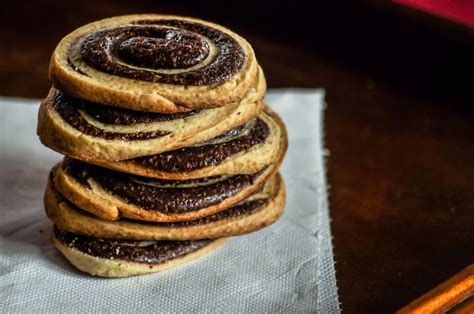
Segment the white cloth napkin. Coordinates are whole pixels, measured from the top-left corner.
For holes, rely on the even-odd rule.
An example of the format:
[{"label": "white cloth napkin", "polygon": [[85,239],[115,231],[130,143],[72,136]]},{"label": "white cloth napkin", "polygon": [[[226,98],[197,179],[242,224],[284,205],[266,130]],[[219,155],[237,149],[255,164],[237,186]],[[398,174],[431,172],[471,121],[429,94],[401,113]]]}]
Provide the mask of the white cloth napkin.
[{"label": "white cloth napkin", "polygon": [[325,152],[322,143],[322,122],[324,106],[324,92],[320,90],[285,89],[269,91],[266,100],[282,117],[287,126],[289,134],[289,150],[281,170],[287,186],[287,202],[285,214],[275,225],[255,233],[234,238],[215,251],[193,262],[161,273],[121,279],[109,279],[95,278],[74,269],[50,244],[52,223],[47,220],[43,210],[42,197],[49,170],[62,157],[42,146],[36,136],[37,100],[0,98],[0,309],[9,312],[215,312],[246,313],[302,312],[339,313],[339,309],[329,224],[324,163]]}]

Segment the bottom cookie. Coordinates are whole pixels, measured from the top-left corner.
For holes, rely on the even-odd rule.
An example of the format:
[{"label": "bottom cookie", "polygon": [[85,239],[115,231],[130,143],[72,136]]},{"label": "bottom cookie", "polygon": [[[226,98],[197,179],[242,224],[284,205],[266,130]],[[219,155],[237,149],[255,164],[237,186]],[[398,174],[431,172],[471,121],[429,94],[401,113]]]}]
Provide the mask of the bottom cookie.
[{"label": "bottom cookie", "polygon": [[62,230],[55,226],[54,229],[53,242],[55,246],[66,258],[71,264],[80,270],[95,276],[108,277],[123,277],[153,273],[169,269],[198,258],[216,248],[228,239],[224,238],[214,240],[178,241],[143,241],[102,239],[78,235]]}]

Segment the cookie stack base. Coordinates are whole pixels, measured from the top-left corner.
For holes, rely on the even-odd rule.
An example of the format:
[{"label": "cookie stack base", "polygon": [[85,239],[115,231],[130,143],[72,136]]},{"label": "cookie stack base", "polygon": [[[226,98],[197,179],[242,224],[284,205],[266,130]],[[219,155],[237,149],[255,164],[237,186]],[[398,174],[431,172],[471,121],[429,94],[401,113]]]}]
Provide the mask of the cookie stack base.
[{"label": "cookie stack base", "polygon": [[[180,265],[196,259],[212,251],[224,243],[228,239],[224,238],[213,240],[185,241],[183,243],[164,241],[154,241],[143,248],[158,247],[157,251],[168,245],[173,247],[161,256],[162,261],[158,262],[151,261],[147,261],[145,256],[141,262],[122,259],[119,257],[113,257],[114,254],[119,255],[121,247],[130,245],[129,241],[112,240],[92,238],[69,233],[55,227],[53,239],[53,244],[70,263],[78,269],[94,276],[107,277],[123,277],[146,274],[163,271]],[[88,250],[88,246],[94,247],[99,242],[113,244],[106,247],[111,252],[104,252],[111,255],[107,258],[93,255],[92,250]],[[77,242],[82,242],[81,250],[76,247]],[[140,248],[139,246],[135,257],[139,258]],[[66,235],[66,238],[73,239],[69,241],[65,241],[62,235]],[[185,245],[184,253],[178,249]]]}]

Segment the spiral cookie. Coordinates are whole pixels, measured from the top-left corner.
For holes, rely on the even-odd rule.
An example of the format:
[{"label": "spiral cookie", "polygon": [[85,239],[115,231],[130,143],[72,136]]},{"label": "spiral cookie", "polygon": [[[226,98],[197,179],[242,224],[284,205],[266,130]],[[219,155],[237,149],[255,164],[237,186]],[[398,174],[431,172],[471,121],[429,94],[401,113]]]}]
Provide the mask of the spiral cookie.
[{"label": "spiral cookie", "polygon": [[68,260],[73,265],[80,270],[95,276],[108,277],[122,277],[147,274],[161,271],[172,268],[195,259],[213,250],[226,241],[226,238],[214,240],[180,241],[147,241],[117,240],[94,238],[71,233],[60,229],[54,226],[53,242],[55,246]]},{"label": "spiral cookie", "polygon": [[50,77],[57,88],[73,96],[99,103],[141,111],[172,113],[207,108],[214,108],[237,103],[246,102],[255,103],[263,98],[266,88],[265,80],[256,60],[250,44],[241,37],[222,26],[192,18],[151,14],[149,15],[131,15],[106,19],[83,26],[65,37],[58,45],[53,54],[50,65]]},{"label": "spiral cookie", "polygon": [[252,174],[275,162],[284,155],[287,147],[287,135],[285,126],[279,116],[267,107],[259,117],[220,135],[208,141],[176,150],[149,156],[141,157],[129,160],[116,162],[91,162],[98,165],[119,171],[142,176],[161,179],[178,180],[191,179],[222,175]]},{"label": "spiral cookie", "polygon": [[77,206],[102,218],[115,220],[121,217],[147,221],[168,222],[183,221],[196,219],[217,213],[241,201],[264,185],[267,180],[277,171],[279,164],[273,164],[256,173],[247,175],[220,176],[188,180],[161,180],[135,176],[114,171],[66,158],[62,163],[53,169],[54,183],[62,195]]},{"label": "spiral cookie", "polygon": [[58,152],[74,158],[86,161],[115,161],[155,154],[205,141],[242,124],[259,115],[264,105],[247,102],[234,104],[220,108],[195,110],[183,113],[167,114],[142,112],[106,106],[69,96],[52,87],[47,97],[41,104],[39,112],[38,133],[42,143]]},{"label": "spiral cookie", "polygon": [[45,194],[44,203],[48,217],[60,228],[74,233],[101,238],[148,240],[192,240],[225,237],[238,235],[255,231],[274,223],[282,214],[285,201],[285,192],[282,177],[278,174],[267,182],[262,190],[256,192],[241,202],[219,213],[195,220],[171,223],[147,222],[123,218],[116,221],[105,220],[85,212],[65,199],[56,189],[51,179],[49,182]]}]

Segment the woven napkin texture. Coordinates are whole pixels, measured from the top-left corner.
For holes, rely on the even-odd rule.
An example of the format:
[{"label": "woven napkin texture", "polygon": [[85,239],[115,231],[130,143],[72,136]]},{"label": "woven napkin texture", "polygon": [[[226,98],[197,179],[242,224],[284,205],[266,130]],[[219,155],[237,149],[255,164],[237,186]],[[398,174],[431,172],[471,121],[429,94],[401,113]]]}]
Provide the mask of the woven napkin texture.
[{"label": "woven napkin texture", "polygon": [[287,203],[284,216],[275,224],[258,232],[233,238],[215,251],[195,261],[161,273],[120,279],[95,278],[74,269],[54,248],[50,242],[52,223],[46,219],[41,201],[49,170],[62,157],[41,145],[36,135],[38,100],[0,98],[0,308],[8,312],[161,312],[165,313],[186,312],[268,313],[283,312],[298,312],[339,313],[339,309],[329,224],[324,163],[323,134],[324,92],[320,90],[285,89],[269,91],[266,102],[281,115],[287,126],[289,135],[289,149],[281,170],[287,186]]}]

